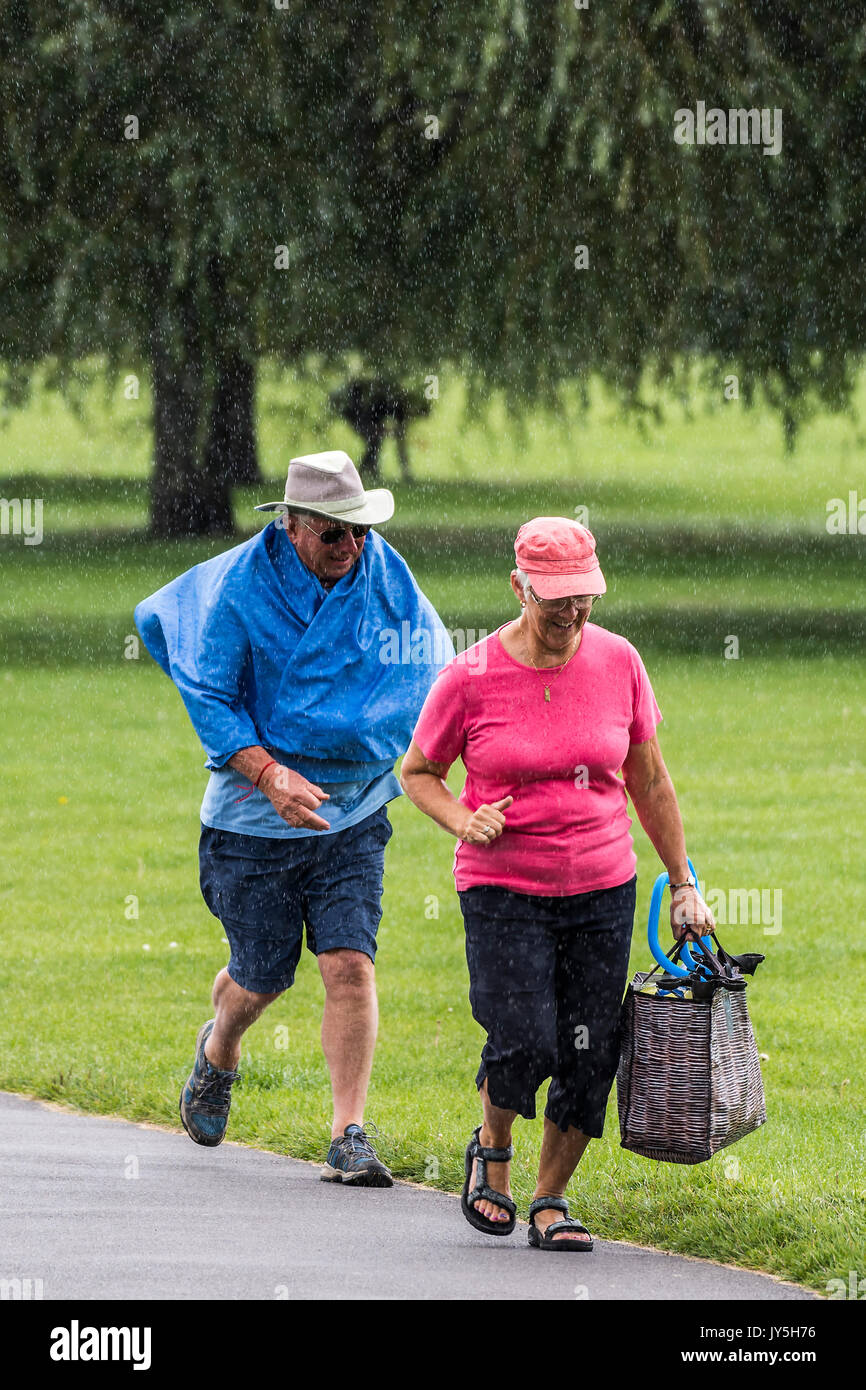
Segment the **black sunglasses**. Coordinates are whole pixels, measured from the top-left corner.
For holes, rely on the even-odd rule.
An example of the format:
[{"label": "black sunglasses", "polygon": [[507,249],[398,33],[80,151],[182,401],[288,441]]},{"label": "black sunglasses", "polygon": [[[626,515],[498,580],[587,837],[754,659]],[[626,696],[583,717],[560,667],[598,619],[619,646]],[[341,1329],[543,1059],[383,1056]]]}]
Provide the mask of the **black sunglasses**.
[{"label": "black sunglasses", "polygon": [[325,545],[333,545],[339,543],[344,537],[347,531],[350,530],[354,539],[359,540],[366,536],[371,527],[362,525],[353,525],[349,527],[337,527],[329,528],[320,533],[306,523],[301,517],[297,516],[298,520]]}]

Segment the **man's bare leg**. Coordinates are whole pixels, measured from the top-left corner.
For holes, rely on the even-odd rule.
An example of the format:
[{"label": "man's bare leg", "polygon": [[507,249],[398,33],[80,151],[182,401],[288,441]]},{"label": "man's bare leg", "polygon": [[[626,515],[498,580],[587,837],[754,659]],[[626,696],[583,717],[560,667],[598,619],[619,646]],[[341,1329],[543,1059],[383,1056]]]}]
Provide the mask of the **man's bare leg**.
[{"label": "man's bare leg", "polygon": [[279,997],[279,993],[254,993],[239,986],[228,974],[227,970],[223,968],[216,977],[213,989],[213,1003],[216,1021],[205,1045],[205,1056],[212,1065],[223,1070],[236,1070],[240,1058],[242,1036],[273,1000]]},{"label": "man's bare leg", "polygon": [[319,953],[318,962],[326,993],[322,1025],[322,1045],[331,1078],[334,1108],[332,1138],[341,1136],[348,1124],[362,1125],[378,1027],[378,1009],[373,961],[363,952],[344,947]]}]

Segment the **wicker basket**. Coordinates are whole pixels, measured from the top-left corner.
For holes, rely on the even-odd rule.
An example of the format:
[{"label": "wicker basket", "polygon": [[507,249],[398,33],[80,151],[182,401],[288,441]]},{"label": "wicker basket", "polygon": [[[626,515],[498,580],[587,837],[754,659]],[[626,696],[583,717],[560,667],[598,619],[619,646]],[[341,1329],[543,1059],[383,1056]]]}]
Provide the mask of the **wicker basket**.
[{"label": "wicker basket", "polygon": [[763,1124],[767,1120],[761,1073],[744,990],[734,992],[721,985],[706,999],[637,993],[649,976],[638,972],[629,988],[623,1007],[622,1051],[617,1076],[617,1093],[622,1147],[656,1160],[687,1164],[702,1162]]},{"label": "wicker basket", "polygon": [[[617,1075],[617,1094],[622,1147],[653,1159],[684,1164],[700,1163],[765,1123],[766,1113],[761,1073],[746,998],[746,975],[752,975],[764,957],[758,954],[731,956],[723,950],[714,934],[715,955],[702,937],[690,946],[681,940],[665,955],[658,938],[659,909],[668,874],[660,874],[654,885],[649,913],[648,940],[657,964],[652,971],[637,973],[627,990],[621,1014],[621,1052]],[[644,988],[662,965],[666,971],[648,990]]]}]

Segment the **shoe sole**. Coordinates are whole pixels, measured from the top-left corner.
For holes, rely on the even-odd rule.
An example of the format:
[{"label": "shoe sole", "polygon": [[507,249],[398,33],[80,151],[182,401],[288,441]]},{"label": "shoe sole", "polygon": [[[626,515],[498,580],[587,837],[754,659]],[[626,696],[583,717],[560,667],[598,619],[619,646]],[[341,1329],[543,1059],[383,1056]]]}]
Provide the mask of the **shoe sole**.
[{"label": "shoe sole", "polygon": [[319,1179],[324,1182],[334,1182],[359,1187],[382,1188],[389,1188],[393,1186],[393,1179],[390,1174],[380,1171],[362,1171],[354,1175],[348,1174],[325,1163]]},{"label": "shoe sole", "polygon": [[541,1249],[548,1252],[560,1253],[564,1251],[571,1254],[580,1253],[592,1253],[594,1243],[570,1239],[568,1240],[554,1241],[547,1245],[537,1244],[530,1240],[528,1244],[530,1248]]},{"label": "shoe sole", "polygon": [[[193,1132],[187,1123],[184,1112],[184,1093],[187,1087],[191,1082],[195,1069],[195,1062],[193,1072],[185,1084],[180,1096],[179,1105],[180,1118],[184,1129],[193,1142],[201,1146],[210,1147],[215,1147],[223,1142],[224,1134],[216,1138],[207,1136],[200,1137]],[[209,1020],[199,1029],[196,1040],[195,1054],[197,1059],[202,1040],[202,1036],[212,1025],[215,1020]]]},{"label": "shoe sole", "polygon": [[535,1228],[531,1227],[528,1233],[528,1244],[530,1248],[540,1249],[550,1252],[583,1253],[592,1253],[595,1244],[592,1239],[586,1240],[567,1239],[561,1240],[551,1240],[548,1244],[543,1243]]}]

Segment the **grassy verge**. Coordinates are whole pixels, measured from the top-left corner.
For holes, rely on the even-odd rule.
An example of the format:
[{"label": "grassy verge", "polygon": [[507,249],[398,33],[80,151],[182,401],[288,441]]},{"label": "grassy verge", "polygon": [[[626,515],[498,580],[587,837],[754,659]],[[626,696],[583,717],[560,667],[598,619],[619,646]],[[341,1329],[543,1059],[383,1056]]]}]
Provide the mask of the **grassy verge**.
[{"label": "grassy verge", "polygon": [[[514,612],[508,581],[515,529],[528,516],[588,509],[610,588],[595,618],[634,640],[645,658],[665,716],[660,735],[685,815],[691,852],[709,888],[781,891],[782,922],[728,925],[719,934],[734,949],[767,952],[749,995],[764,1072],[770,1122],[758,1133],[695,1169],[649,1163],[620,1149],[613,1093],[605,1138],[592,1146],[572,1188],[576,1209],[596,1233],[770,1271],[820,1289],[866,1262],[866,1060],[858,989],[866,952],[858,931],[862,910],[864,727],[862,537],[826,533],[826,500],[858,486],[862,441],[850,419],[815,420],[792,461],[782,458],[776,421],[729,406],[669,403],[665,421],[641,437],[596,396],[588,416],[534,417],[520,432],[495,401],[484,420],[461,427],[461,389],[446,382],[434,413],[415,427],[416,486],[394,483],[398,512],[387,532],[451,627],[489,632]],[[176,693],[146,655],[126,660],[135,602],[228,541],[156,545],[146,540],[148,403],[94,400],[91,420],[79,423],[47,392],[5,430],[0,496],[45,497],[45,540],[38,547],[0,536],[0,751],[4,763],[0,875],[0,1085],[102,1112],[177,1125],[177,1098],[198,1024],[209,1014],[209,982],[228,957],[220,927],[198,895],[196,846],[204,760]],[[383,1132],[383,1149],[399,1176],[458,1190],[465,1142],[478,1117],[472,1084],[482,1037],[469,1012],[461,923],[450,872],[452,844],[403,801],[394,804],[379,965],[382,1024],[369,1111]],[[322,992],[314,962],[305,957],[296,986],[248,1034],[231,1137],[302,1158],[321,1158],[328,1128],[328,1078],[318,1041]],[[260,441],[266,484],[236,494],[237,520],[251,532],[254,501],[281,494],[289,456],[328,444],[358,452],[351,431],[326,419],[324,386],[301,385],[265,366],[260,385]],[[525,1211],[542,1127],[539,1120],[517,1124],[514,1188]],[[644,916],[657,863],[639,828],[639,903],[632,968],[645,965]],[[739,637],[739,659],[722,659],[729,636]]]},{"label": "grassy verge", "polygon": [[[692,854],[708,886],[782,889],[781,932],[756,924],[727,927],[722,941],[768,954],[749,992],[771,1117],[766,1127],[710,1162],[690,1170],[652,1163],[620,1150],[613,1094],[605,1138],[592,1146],[572,1188],[576,1208],[598,1234],[767,1270],[817,1288],[861,1265],[866,1238],[864,1048],[858,981],[866,952],[856,928],[861,897],[856,878],[866,845],[857,792],[863,769],[856,752],[865,711],[858,663],[690,661],[687,681],[680,660],[647,650],[646,656],[666,719],[661,736],[684,811]],[[173,688],[149,662],[117,660],[112,668],[7,669],[3,675],[4,867],[0,896],[5,948],[1,968],[0,1085],[95,1110],[172,1124],[196,1028],[208,1012],[209,982],[228,956],[220,928],[199,898],[196,873],[197,810],[203,782],[202,757]],[[460,919],[450,874],[452,844],[403,801],[394,805],[379,963],[382,1025],[369,1109],[397,1174],[456,1191],[461,1181],[461,1153],[478,1111],[471,1083],[482,1038],[468,1008]],[[322,990],[313,961],[306,955],[296,985],[249,1033],[232,1122],[232,1137],[306,1159],[322,1156],[328,1121],[328,1080],[318,1041]],[[539,1121],[518,1123],[514,1189],[525,1210],[540,1136]],[[642,920],[657,865],[639,829],[640,889],[632,967],[647,960]]]}]

